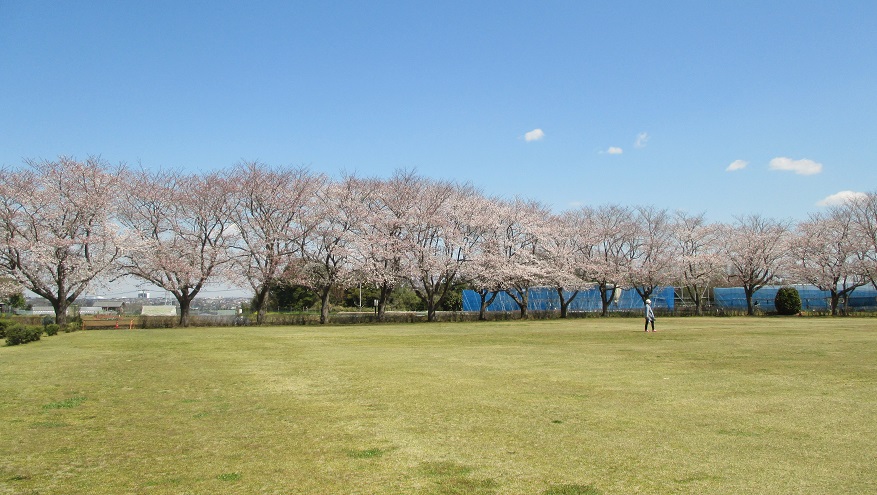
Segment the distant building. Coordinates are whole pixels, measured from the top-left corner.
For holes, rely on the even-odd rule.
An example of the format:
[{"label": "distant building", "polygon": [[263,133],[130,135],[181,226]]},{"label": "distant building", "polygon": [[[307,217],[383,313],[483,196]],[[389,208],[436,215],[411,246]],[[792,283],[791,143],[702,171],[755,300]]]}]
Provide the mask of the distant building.
[{"label": "distant building", "polygon": [[142,290],[138,292],[137,297],[139,299],[150,299],[150,293],[146,291]]},{"label": "distant building", "polygon": [[95,303],[96,306],[100,307],[102,311],[107,312],[113,312],[121,314],[124,312],[125,302],[121,301],[114,301],[108,300],[106,301],[100,301]]},{"label": "distant building", "polygon": [[170,305],[157,305],[153,306],[143,306],[141,314],[144,316],[177,316],[177,311],[176,306]]}]

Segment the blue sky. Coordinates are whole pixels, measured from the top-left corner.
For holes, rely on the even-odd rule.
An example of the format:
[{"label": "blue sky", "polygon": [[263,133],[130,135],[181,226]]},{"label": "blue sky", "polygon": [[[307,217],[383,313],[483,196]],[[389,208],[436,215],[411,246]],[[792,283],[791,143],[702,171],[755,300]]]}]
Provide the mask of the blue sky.
[{"label": "blue sky", "polygon": [[342,171],[385,177],[404,167],[426,176],[472,182],[488,194],[534,198],[561,210],[581,204],[641,204],[706,213],[711,220],[730,221],[736,215],[755,213],[778,218],[802,219],[821,208],[816,203],[841,191],[877,191],[877,1],[512,2],[464,1],[412,2],[0,1],[0,165],[19,166],[25,158],[101,155],[107,161],[196,170],[226,168],[243,159],[282,165],[302,165],[337,177]]}]

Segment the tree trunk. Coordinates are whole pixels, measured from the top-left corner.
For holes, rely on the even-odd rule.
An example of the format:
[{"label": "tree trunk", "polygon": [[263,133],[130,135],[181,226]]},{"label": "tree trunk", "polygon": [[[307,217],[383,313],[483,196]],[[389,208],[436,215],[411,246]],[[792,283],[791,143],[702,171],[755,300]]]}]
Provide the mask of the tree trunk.
[{"label": "tree trunk", "polygon": [[[490,292],[484,289],[478,291],[481,299],[481,305],[479,315],[479,321],[486,321],[486,313],[488,306],[492,304],[499,293],[499,291]],[[488,298],[488,294],[491,296]]]},{"label": "tree trunk", "polygon": [[607,283],[600,283],[599,287],[601,298],[602,309],[601,316],[604,317],[608,316],[609,308],[612,298],[615,289],[613,288],[612,292],[608,292]]},{"label": "tree trunk", "polygon": [[754,309],[752,300],[754,291],[752,290],[750,286],[744,286],[744,290],[746,299],[747,307],[747,315],[752,316],[754,315]]},{"label": "tree trunk", "polygon": [[840,293],[833,289],[830,292],[830,307],[832,316],[837,316],[840,297]]},{"label": "tree trunk", "polygon": [[435,293],[431,285],[428,285],[425,280],[423,285],[426,290],[422,291],[417,288],[413,289],[418,298],[427,306],[427,321],[430,322],[434,321],[436,304],[435,299]]},{"label": "tree trunk", "polygon": [[702,315],[702,298],[698,287],[695,285],[688,288],[694,299],[695,305],[695,313],[698,317]]},{"label": "tree trunk", "polygon": [[434,322],[436,313],[436,305],[434,300],[431,296],[427,302],[427,322]]},{"label": "tree trunk", "polygon": [[520,317],[522,319],[528,319],[528,289],[522,290],[516,288],[514,289],[510,289],[504,290],[516,303],[519,307]]},{"label": "tree trunk", "polygon": [[321,292],[320,295],[321,299],[321,303],[320,324],[324,324],[327,323],[329,315],[329,296],[331,288],[331,285],[328,285],[321,288]]},{"label": "tree trunk", "polygon": [[66,325],[68,322],[67,311],[69,307],[70,303],[64,298],[60,298],[54,299],[53,297],[50,301],[53,307],[55,314],[55,323],[59,325]]},{"label": "tree trunk", "polygon": [[440,295],[435,301],[433,307],[433,319],[428,321],[434,321],[435,311],[437,307],[443,305],[447,298],[448,293],[453,281],[454,275],[449,276],[445,276],[442,281],[438,285],[437,290],[440,290]]},{"label": "tree trunk", "polygon": [[520,315],[521,319],[528,319],[528,291],[524,291],[521,297],[520,310]]},{"label": "tree trunk", "polygon": [[170,291],[177,300],[180,306],[180,314],[179,325],[183,327],[189,327],[189,320],[191,303],[200,291],[201,286],[199,285],[194,288],[185,287],[181,289]]},{"label": "tree trunk", "polygon": [[190,313],[191,299],[186,295],[178,295],[177,299],[180,305],[180,318],[179,322],[180,326],[185,327],[189,327],[189,317]]},{"label": "tree trunk", "polygon": [[385,318],[386,306],[387,300],[392,292],[393,288],[386,282],[381,285],[379,298],[378,303],[377,315],[377,319],[379,322],[383,322]]},{"label": "tree trunk", "polygon": [[569,299],[565,300],[563,296],[563,288],[556,288],[559,298],[561,306],[560,309],[560,318],[567,318],[568,314],[568,308],[571,302],[576,298],[580,291],[575,291]]},{"label": "tree trunk", "polygon": [[455,276],[454,273],[447,274],[439,281],[433,284],[424,278],[424,286],[428,292],[424,295],[415,288],[415,292],[427,306],[427,322],[435,322],[436,308],[444,302],[451,284]]},{"label": "tree trunk", "polygon": [[267,296],[270,291],[270,287],[267,283],[258,289],[255,294],[254,300],[256,307],[257,318],[256,320],[257,324],[262,324],[264,320],[267,310],[266,306]]}]

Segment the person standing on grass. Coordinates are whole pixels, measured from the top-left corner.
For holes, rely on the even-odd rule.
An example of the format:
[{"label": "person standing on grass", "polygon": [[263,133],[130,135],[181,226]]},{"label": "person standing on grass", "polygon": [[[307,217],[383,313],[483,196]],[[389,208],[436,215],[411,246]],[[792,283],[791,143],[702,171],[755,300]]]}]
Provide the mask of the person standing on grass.
[{"label": "person standing on grass", "polygon": [[648,332],[649,330],[649,324],[651,321],[652,332],[655,332],[654,322],[655,318],[650,299],[646,299],[645,304],[646,302],[645,311],[645,331]]}]

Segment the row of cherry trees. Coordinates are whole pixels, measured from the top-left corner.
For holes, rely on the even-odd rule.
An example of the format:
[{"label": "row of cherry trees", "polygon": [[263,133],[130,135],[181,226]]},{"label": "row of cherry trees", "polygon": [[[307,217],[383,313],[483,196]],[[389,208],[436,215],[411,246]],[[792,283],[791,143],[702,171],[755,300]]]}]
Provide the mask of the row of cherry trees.
[{"label": "row of cherry trees", "polygon": [[169,291],[181,305],[181,324],[187,324],[191,302],[208,283],[222,281],[251,287],[259,320],[263,320],[268,291],[279,283],[304,284],[321,297],[321,322],[327,321],[331,288],[370,283],[380,289],[378,313],[381,319],[390,293],[401,284],[409,284],[426,305],[429,321],[456,282],[462,281],[481,295],[481,316],[499,291],[505,291],[518,303],[522,317],[526,317],[529,287],[554,287],[561,299],[561,317],[580,290],[600,288],[605,315],[617,287],[634,288],[645,301],[658,286],[681,285],[693,298],[699,311],[707,289],[718,284],[744,287],[751,314],[753,294],[762,286],[779,281],[810,283],[831,292],[833,311],[840,299],[862,285],[874,283],[877,263],[877,194],[816,214],[797,224],[751,215],[730,224],[709,223],[704,215],[619,205],[574,208],[558,214],[534,200],[489,198],[470,185],[400,171],[387,179],[346,176],[336,181],[302,168],[271,167],[260,163],[242,163],[230,169],[209,173],[133,170],[91,158],[83,162],[61,156],[57,161],[27,161],[25,168],[0,170],[0,262],[7,275],[53,304],[58,322],[65,322],[67,308],[93,283],[130,275]]}]

